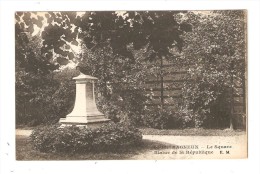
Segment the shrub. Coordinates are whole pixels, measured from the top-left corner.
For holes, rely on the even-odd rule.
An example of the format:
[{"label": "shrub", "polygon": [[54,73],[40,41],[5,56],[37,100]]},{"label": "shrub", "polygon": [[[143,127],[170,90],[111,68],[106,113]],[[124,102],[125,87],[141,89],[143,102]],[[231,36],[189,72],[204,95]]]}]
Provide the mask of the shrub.
[{"label": "shrub", "polygon": [[102,96],[97,99],[97,103],[98,107],[104,114],[108,116],[108,118],[115,122],[125,122],[126,120],[132,124],[139,126],[142,124],[141,116],[143,112],[144,98],[143,94],[138,90],[119,90],[119,89],[108,98],[104,98],[106,97]]},{"label": "shrub", "polygon": [[131,146],[135,146],[139,145],[142,139],[142,135],[140,131],[133,127],[125,125],[121,123],[109,123],[101,126],[101,127],[93,129],[87,128],[82,128],[74,126],[70,126],[62,128],[59,127],[59,125],[47,126],[35,129],[31,135],[30,138],[33,144],[34,148],[42,152],[59,152],[74,153],[72,152],[81,153],[93,151],[99,152],[102,151],[115,151],[126,148]]},{"label": "shrub", "polygon": [[16,124],[24,124],[30,126],[35,126],[41,124],[52,123],[56,123],[60,117],[64,117],[73,109],[75,94],[75,83],[72,77],[76,76],[78,72],[74,70],[64,69],[63,71],[55,72],[45,75],[26,73],[22,71],[17,72],[16,75]]},{"label": "shrub", "polygon": [[184,100],[182,107],[178,112],[187,116],[190,119],[185,119],[184,122],[185,125],[192,125],[192,127],[217,128],[225,128],[229,127],[229,121],[231,114],[231,110],[230,106],[231,96],[230,88],[224,86],[208,83],[210,82],[199,81],[201,82],[193,83],[187,82],[182,90]]},{"label": "shrub", "polygon": [[16,89],[16,124],[24,124],[32,126],[42,123],[48,122],[53,120],[53,115],[51,113],[53,102],[52,96],[55,92],[58,87],[58,83],[50,77],[54,74],[45,75],[46,76],[27,73],[20,71],[16,75],[16,81],[15,85]]},{"label": "shrub", "polygon": [[56,72],[54,76],[54,78],[57,82],[59,85],[57,89],[53,95],[52,96],[52,100],[53,98],[51,105],[48,107],[52,108],[51,112],[49,114],[55,115],[56,119],[56,123],[60,117],[64,117],[72,111],[74,105],[75,99],[76,89],[75,82],[76,81],[72,78],[78,76],[79,72],[78,72],[74,69],[70,69],[66,68],[59,72]]},{"label": "shrub", "polygon": [[154,128],[162,129],[179,128],[182,126],[181,119],[171,108],[165,106],[162,108],[151,108],[147,109],[145,113],[142,118],[143,120],[143,124],[146,126]]}]

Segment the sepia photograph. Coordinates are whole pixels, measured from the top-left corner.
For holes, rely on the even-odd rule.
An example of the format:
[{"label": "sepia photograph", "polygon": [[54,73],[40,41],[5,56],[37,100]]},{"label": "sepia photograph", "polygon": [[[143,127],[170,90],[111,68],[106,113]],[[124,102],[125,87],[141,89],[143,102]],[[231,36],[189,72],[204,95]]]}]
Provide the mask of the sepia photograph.
[{"label": "sepia photograph", "polygon": [[239,9],[225,10],[121,11],[16,11],[14,15],[15,27],[15,154],[17,161],[62,160],[161,160],[206,159],[244,159],[248,158],[247,70],[248,45],[247,40],[247,10]]}]

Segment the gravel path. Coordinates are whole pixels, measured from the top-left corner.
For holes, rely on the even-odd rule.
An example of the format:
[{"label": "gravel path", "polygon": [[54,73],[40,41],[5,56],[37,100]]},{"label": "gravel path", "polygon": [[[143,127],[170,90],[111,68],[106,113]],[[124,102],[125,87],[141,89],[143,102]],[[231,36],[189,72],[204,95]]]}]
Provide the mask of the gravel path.
[{"label": "gravel path", "polygon": [[26,136],[27,137],[28,136],[29,137],[32,132],[32,130],[28,130],[16,129],[16,135],[19,136]]}]

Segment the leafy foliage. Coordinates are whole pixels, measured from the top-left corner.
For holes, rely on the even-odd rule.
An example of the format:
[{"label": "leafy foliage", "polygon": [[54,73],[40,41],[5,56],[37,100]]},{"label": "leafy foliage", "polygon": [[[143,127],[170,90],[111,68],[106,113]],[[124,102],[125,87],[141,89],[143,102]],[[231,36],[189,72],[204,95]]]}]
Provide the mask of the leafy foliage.
[{"label": "leafy foliage", "polygon": [[52,80],[51,75],[47,76],[43,76],[27,73],[23,71],[16,71],[16,81],[15,85],[16,89],[16,123],[21,124],[26,124],[31,126],[43,123],[50,122],[54,120],[55,115],[52,114],[53,102],[52,93],[53,95],[58,87],[58,83]]},{"label": "leafy foliage", "polygon": [[165,108],[146,108],[146,112],[145,113],[142,117],[143,121],[145,126],[153,128],[162,129],[183,128],[182,122],[182,118],[177,114],[179,113],[175,113],[173,110],[166,106],[163,107]]},{"label": "leafy foliage", "polygon": [[183,45],[182,38],[181,40],[180,35],[185,31],[191,31],[191,27],[186,23],[185,24],[181,23],[181,24],[176,21],[174,16],[178,11],[170,12],[172,11],[166,12],[147,11],[143,12],[91,12],[89,18],[89,30],[87,30],[87,34],[84,40],[88,48],[99,47],[103,47],[105,43],[109,43],[112,49],[114,54],[118,54],[131,59],[133,57],[131,53],[127,48],[128,44],[133,44],[133,48],[138,50],[148,44],[150,49],[154,51],[150,58],[152,59],[157,56],[159,57],[163,56],[168,57],[173,54],[168,50],[174,46],[177,47],[181,50]]},{"label": "leafy foliage", "polygon": [[62,58],[66,60],[75,60],[77,54],[73,51],[72,46],[77,46],[81,43],[80,42],[79,38],[81,38],[84,25],[87,22],[88,18],[87,20],[88,13],[86,13],[82,16],[78,16],[76,12],[49,12],[51,13],[46,13],[45,16],[47,20],[48,25],[46,26],[42,32],[43,45],[42,50],[46,55],[47,56],[49,56],[54,57],[53,53],[57,54],[58,55]]},{"label": "leafy foliage", "polygon": [[[84,39],[84,51],[81,62],[86,68],[86,72],[99,78],[99,82],[98,87],[104,100],[101,102],[103,106],[103,110],[111,116],[119,115],[126,116],[135,123],[142,122],[140,116],[144,111],[144,102],[148,99],[145,95],[144,88],[145,81],[150,73],[154,73],[153,69],[148,67],[146,61],[155,61],[164,57],[169,58],[173,58],[175,53],[171,48],[177,48],[181,51],[183,42],[180,36],[186,31],[191,31],[191,27],[186,23],[178,23],[175,19],[174,15],[180,12],[91,12],[89,16],[88,27]],[[109,111],[111,107],[111,112]]]},{"label": "leafy foliage", "polygon": [[15,30],[15,51],[16,67],[19,67],[24,69],[24,71],[37,74],[38,73],[43,74],[47,74],[58,68],[53,62],[51,58],[52,57],[45,56],[41,53],[42,43],[40,38],[38,34],[34,36],[32,34],[34,31],[34,25],[36,25],[40,27],[42,27],[42,22],[43,18],[40,16],[35,17],[31,17],[31,13],[27,12],[28,13],[23,13],[17,12],[15,15],[16,19]]},{"label": "leafy foliage", "polygon": [[76,91],[75,86],[75,82],[72,78],[78,75],[80,73],[73,69],[66,68],[59,72],[56,72],[54,75],[53,79],[59,84],[57,89],[55,91],[52,96],[53,99],[51,109],[52,107],[52,110],[50,114],[57,116],[56,117],[55,121],[58,121],[59,118],[64,117],[72,110],[74,105],[75,99],[75,95]]},{"label": "leafy foliage", "polygon": [[[194,29],[192,33],[186,33],[185,37],[185,47],[183,51],[184,59],[180,60],[189,64],[188,74],[192,80],[186,83],[185,84],[183,89],[184,105],[183,111],[185,111],[187,115],[193,115],[192,119],[196,127],[203,126],[204,123],[211,125],[219,121],[218,127],[227,127],[226,123],[228,118],[230,118],[230,126],[232,127],[233,117],[232,115],[234,94],[236,94],[235,87],[236,82],[237,83],[243,84],[245,73],[245,36],[245,30],[244,11],[222,11],[212,13],[208,16],[199,15],[192,12],[187,14],[187,20],[192,23]],[[226,115],[226,119],[223,119],[222,115]],[[214,113],[214,111],[223,111],[218,113]],[[209,123],[210,117],[211,119],[210,124]]]},{"label": "leafy foliage", "polygon": [[[240,11],[220,11],[199,13],[195,12],[172,11],[162,12],[155,11],[123,12],[87,12],[83,13],[69,12],[55,12],[41,13],[19,12],[15,13],[16,21],[16,93],[17,121],[25,123],[31,120],[32,124],[46,123],[48,120],[57,121],[59,117],[64,117],[73,105],[75,88],[74,83],[70,78],[76,75],[75,71],[67,70],[56,72],[60,65],[66,65],[71,62],[78,63],[84,67],[85,73],[95,76],[99,79],[97,86],[98,105],[99,109],[116,122],[124,120],[137,125],[146,125],[159,128],[180,127],[184,126],[191,127],[199,127],[207,125],[219,127],[226,127],[225,122],[230,118],[230,125],[233,121],[233,99],[237,92],[234,84],[244,85],[245,73],[245,28],[244,13]],[[178,112],[174,113],[164,105],[163,92],[161,94],[161,107],[145,111],[145,103],[148,99],[144,88],[145,82],[150,76],[156,74],[162,86],[164,75],[161,69],[163,59],[170,59],[177,64],[188,65],[188,73],[191,80],[184,84],[183,93],[183,105]],[[148,66],[147,62],[153,62],[156,66]],[[78,51],[73,50],[76,46],[82,50]],[[35,35],[37,26],[39,33]],[[170,126],[168,122],[175,123]]]},{"label": "leafy foliage", "polygon": [[86,48],[83,54],[84,58],[81,65],[85,68],[87,74],[91,74],[99,79],[97,85],[97,93],[102,94],[97,99],[99,108],[111,119],[115,121],[119,121],[128,117],[130,122],[140,124],[140,116],[143,111],[144,103],[146,98],[144,94],[144,89],[142,85],[146,76],[147,69],[141,64],[143,57],[136,58],[136,62],[119,55],[113,55],[111,47],[100,49],[96,49],[95,51],[91,51]]},{"label": "leafy foliage", "polygon": [[75,126],[70,126],[62,128],[59,128],[59,125],[48,126],[35,129],[30,137],[35,148],[40,151],[44,152],[48,152],[75,153],[85,153],[91,151],[95,151],[99,152],[104,151],[115,151],[132,146],[138,146],[142,140],[142,136],[141,132],[137,129],[133,127],[128,126],[121,123],[109,123],[95,129],[84,128],[80,128]]},{"label": "leafy foliage", "polygon": [[41,51],[42,45],[42,41],[39,35],[31,35],[34,31],[34,26],[42,27],[43,23],[43,18],[33,13],[25,12],[26,13],[18,12],[15,15],[16,19],[15,30],[15,50],[16,58],[15,56],[16,65],[16,80],[15,84],[16,90],[16,122],[19,124],[36,125],[42,123],[51,122],[58,118],[55,114],[52,114],[53,106],[53,95],[58,87],[57,81],[53,80],[53,71],[58,68],[51,58],[43,55]]},{"label": "leafy foliage", "polygon": [[23,124],[31,126],[48,123],[54,123],[58,121],[60,117],[65,117],[72,108],[74,104],[75,92],[75,84],[72,78],[78,73],[74,70],[65,69],[64,71],[60,72],[54,72],[48,75],[36,75],[32,73],[27,73],[23,71],[16,71],[16,124]]}]

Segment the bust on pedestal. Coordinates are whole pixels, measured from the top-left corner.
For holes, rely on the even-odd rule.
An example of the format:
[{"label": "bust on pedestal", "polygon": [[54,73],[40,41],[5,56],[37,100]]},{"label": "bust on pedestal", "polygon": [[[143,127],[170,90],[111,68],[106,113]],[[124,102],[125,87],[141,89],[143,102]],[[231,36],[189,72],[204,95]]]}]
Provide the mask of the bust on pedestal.
[{"label": "bust on pedestal", "polygon": [[[95,100],[95,93],[94,89],[96,80],[98,78],[83,74],[80,70],[80,72],[81,72],[79,76],[72,78],[77,81],[76,82],[76,96],[74,108],[71,113],[66,116],[66,118],[61,118],[59,122],[64,126],[69,126],[73,125],[89,127],[96,127],[101,125],[102,124],[110,121],[110,119],[105,119],[104,114],[99,111],[98,111]],[[78,70],[82,69],[79,67],[77,67]]]}]

